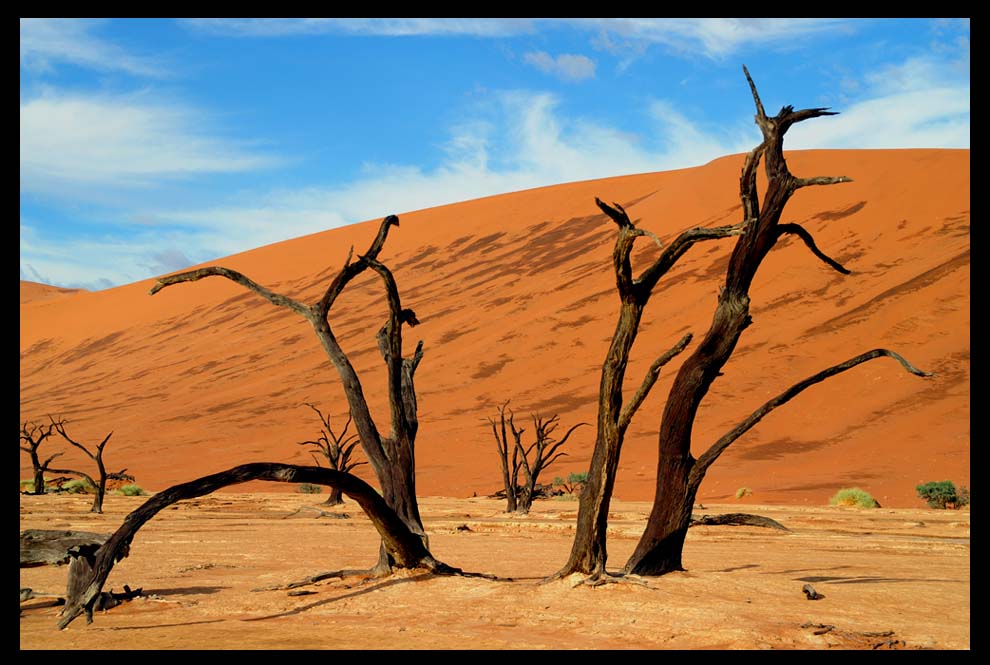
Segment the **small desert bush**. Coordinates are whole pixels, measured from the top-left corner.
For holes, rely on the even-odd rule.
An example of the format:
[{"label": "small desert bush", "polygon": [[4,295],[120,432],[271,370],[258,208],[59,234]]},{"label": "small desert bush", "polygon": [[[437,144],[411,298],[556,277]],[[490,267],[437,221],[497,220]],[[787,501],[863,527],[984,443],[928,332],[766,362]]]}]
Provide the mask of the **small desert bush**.
[{"label": "small desert bush", "polygon": [[741,499],[746,496],[752,494],[752,490],[747,487],[741,487],[736,491],[735,496],[737,499]]},{"label": "small desert bush", "polygon": [[925,500],[929,507],[938,509],[959,508],[969,504],[969,489],[960,486],[959,492],[951,481],[945,481],[934,481],[918,485],[916,489],[919,497]]},{"label": "small desert bush", "polygon": [[299,487],[299,492],[306,494],[320,494],[322,491],[322,486],[317,484],[306,483],[302,483]]},{"label": "small desert bush", "polygon": [[849,506],[856,506],[864,508],[878,508],[879,504],[869,493],[859,488],[845,488],[839,490],[830,500],[830,505]]},{"label": "small desert bush", "polygon": [[84,479],[73,479],[62,485],[62,489],[65,493],[76,494],[95,493],[97,488],[88,481]]},{"label": "small desert bush", "polygon": [[122,486],[116,490],[116,493],[125,496],[145,496],[147,493],[139,486],[135,484],[130,484]]},{"label": "small desert bush", "polygon": [[34,492],[34,479],[24,479],[20,481],[20,491],[25,492]]}]

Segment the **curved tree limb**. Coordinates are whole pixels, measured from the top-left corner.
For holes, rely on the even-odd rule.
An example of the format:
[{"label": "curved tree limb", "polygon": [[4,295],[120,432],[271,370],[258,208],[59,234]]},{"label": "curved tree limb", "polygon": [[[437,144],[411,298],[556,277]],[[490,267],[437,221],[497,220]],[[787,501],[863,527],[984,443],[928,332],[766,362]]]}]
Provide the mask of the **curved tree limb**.
[{"label": "curved tree limb", "polygon": [[699,485],[709,466],[735,441],[773,410],[789,401],[809,387],[826,379],[846,371],[862,363],[881,357],[890,357],[898,361],[908,372],[921,377],[931,377],[935,374],[919,370],[897,353],[889,350],[880,348],[872,350],[821,371],[797,383],[764,404],[744,420],[724,435],[704,453],[698,458],[690,473],[689,483],[693,486]]},{"label": "curved tree limb", "polygon": [[258,294],[275,305],[286,307],[308,318],[312,315],[310,308],[286,296],[274,292],[262,286],[239,272],[219,266],[208,267],[176,274],[159,278],[149,291],[149,295],[154,295],[166,287],[185,282],[191,282],[213,276],[221,276],[241,285]]},{"label": "curved tree limb", "polygon": [[795,178],[794,183],[795,189],[808,186],[827,185],[854,182],[851,178],[844,176],[816,176],[818,177],[804,178]]},{"label": "curved tree limb", "polygon": [[782,235],[787,234],[793,234],[800,237],[815,256],[837,271],[843,274],[851,274],[851,271],[840,264],[823,253],[817,246],[812,235],[803,227],[795,223],[789,223],[785,224],[780,224],[776,227],[776,231],[778,238]]},{"label": "curved tree limb", "polygon": [[361,506],[381,536],[383,544],[398,566],[408,568],[423,567],[437,573],[450,573],[459,571],[435,560],[420,538],[411,532],[404,522],[385,502],[375,489],[359,478],[350,474],[317,467],[307,467],[278,463],[253,463],[242,465],[166,489],[156,494],[126,517],[123,523],[104,545],[97,551],[89,579],[76,582],[75,587],[83,590],[78,595],[68,599],[57,627],[64,629],[83,612],[87,613],[88,622],[92,621],[93,606],[115,562],[126,556],[132,539],[139,528],[165,508],[176,502],[205,495],[223,487],[252,480],[299,483],[306,482],[338,487]]},{"label": "curved tree limb", "polygon": [[633,416],[646,398],[658,379],[662,367],[685,349],[693,337],[692,333],[687,333],[678,343],[655,360],[647,372],[641,385],[621,410],[618,421],[618,429],[623,432],[628,426]]},{"label": "curved tree limb", "polygon": [[399,226],[399,218],[394,215],[389,215],[382,220],[379,230],[370,247],[358,261],[352,264],[350,260],[353,253],[353,247],[349,254],[345,265],[327,288],[321,299],[314,308],[318,317],[325,318],[336,299],[351,280],[365,270],[368,266],[368,260],[375,260],[382,249],[387,238],[388,232],[391,226]]}]

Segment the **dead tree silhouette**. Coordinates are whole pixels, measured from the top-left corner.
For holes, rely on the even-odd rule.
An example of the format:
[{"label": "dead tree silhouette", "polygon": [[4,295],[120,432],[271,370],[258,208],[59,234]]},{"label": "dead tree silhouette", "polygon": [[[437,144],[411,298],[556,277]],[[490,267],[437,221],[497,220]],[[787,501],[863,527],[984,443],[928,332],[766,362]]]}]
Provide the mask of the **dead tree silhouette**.
[{"label": "dead tree silhouette", "polygon": [[[416,326],[420,323],[413,310],[402,308],[397,285],[392,272],[378,258],[391,227],[400,225],[398,217],[391,214],[383,220],[369,249],[352,263],[353,249],[340,270],[317,302],[307,305],[263,287],[239,272],[218,265],[159,278],[149,292],[152,296],[168,286],[215,276],[224,277],[256,293],[273,304],[287,308],[305,318],[312,326],[323,348],[339,374],[363,450],[378,479],[385,501],[426,545],[428,540],[420,517],[415,488],[415,441],[418,428],[417,402],[414,384],[414,374],[423,356],[423,342],[419,341],[412,357],[402,357],[402,325]],[[359,378],[350,360],[339,344],[328,318],[331,307],[349,283],[368,268],[379,275],[385,289],[389,310],[388,318],[377,334],[378,347],[386,366],[391,425],[389,435],[383,435],[372,416]],[[386,549],[382,546],[376,568],[383,575],[391,570],[393,563]]]},{"label": "dead tree silhouette", "polygon": [[[783,155],[783,136],[796,122],[836,114],[823,107],[799,110],[787,105],[774,117],[767,116],[748,70],[743,68],[756,108],[756,121],[764,140],[745,157],[740,182],[743,219],[733,226],[689,229],[664,246],[654,234],[636,227],[620,204],[607,205],[596,198],[596,205],[619,227],[612,257],[622,309],[602,368],[596,441],[588,475],[588,484],[580,503],[576,535],[566,564],[550,579],[581,572],[593,583],[606,577],[606,531],[609,506],[626,427],[656,381],[661,368],[686,349],[693,337],[689,332],[653,363],[636,392],[624,404],[622,390],[625,369],[645,306],[658,282],[695,243],[737,236],[709,330],[690,356],[683,361],[666,399],[659,430],[656,494],[646,528],[622,573],[654,576],[683,569],[681,555],[696,493],[709,467],[729,446],[771,412],[811,386],[874,358],[891,357],[916,376],[929,376],[892,351],[877,348],[827,368],[781,392],[720,438],[696,460],[691,454],[692,431],[698,407],[732,355],[744,330],[752,324],[749,290],[757,270],[781,237],[793,235],[801,239],[814,256],[844,275],[851,272],[821,251],[808,230],[796,223],[779,223],[787,201],[800,188],[851,182],[846,176],[798,178],[790,173]],[[637,276],[633,275],[630,256],[635,239],[649,235],[662,246],[660,256]],[[761,203],[757,185],[757,170],[763,159],[768,183]]]}]

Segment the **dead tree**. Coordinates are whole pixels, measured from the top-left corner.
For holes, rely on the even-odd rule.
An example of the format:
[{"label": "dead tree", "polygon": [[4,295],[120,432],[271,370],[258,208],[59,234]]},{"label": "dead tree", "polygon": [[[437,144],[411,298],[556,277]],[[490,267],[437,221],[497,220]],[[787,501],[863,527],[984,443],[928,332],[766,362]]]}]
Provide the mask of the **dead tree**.
[{"label": "dead tree", "polygon": [[[346,434],[352,420],[349,416],[340,434],[335,434],[331,426],[329,416],[324,416],[320,410],[312,404],[306,403],[318,416],[322,424],[321,433],[317,440],[302,441],[298,445],[308,445],[316,448],[327,462],[330,469],[347,473],[351,472],[354,468],[368,462],[351,460],[351,456],[359,442],[357,434]],[[323,505],[332,506],[341,505],[343,501],[341,489],[332,486],[328,499]],[[319,466],[319,458],[311,452],[312,456]]]},{"label": "dead tree", "polygon": [[[783,136],[795,122],[835,114],[822,107],[797,111],[786,105],[774,118],[767,117],[747,68],[743,67],[757,110],[756,119],[764,140],[745,157],[740,182],[743,219],[735,226],[691,229],[682,233],[661,251],[659,258],[634,279],[629,258],[634,239],[651,233],[636,228],[621,205],[595,202],[619,227],[613,258],[622,303],[619,320],[603,367],[599,404],[599,432],[589,474],[589,484],[580,506],[577,531],[569,561],[554,577],[580,572],[597,578],[605,573],[607,513],[625,427],[656,379],[660,366],[685,349],[692,336],[688,334],[653,364],[639,389],[624,407],[621,398],[622,375],[639,325],[641,313],[658,281],[690,247],[699,241],[737,236],[712,323],[703,340],[680,367],[666,401],[660,426],[656,496],[645,532],[622,572],[654,576],[682,569],[681,555],[696,493],[709,466],[731,444],[773,410],[812,385],[869,360],[885,356],[894,358],[913,374],[930,377],[890,350],[875,349],[833,366],[799,382],[765,404],[713,444],[699,459],[694,459],[690,452],[692,430],[698,407],[734,351],[743,331],[751,324],[749,287],[762,261],[783,235],[799,236],[813,255],[838,272],[849,274],[848,270],[819,250],[810,232],[795,223],[779,223],[785,205],[793,193],[802,187],[851,182],[847,177],[796,178],[789,172],[783,154]],[[757,189],[757,168],[763,158],[768,182],[762,207]]]},{"label": "dead tree", "polygon": [[[339,374],[363,450],[379,481],[385,501],[400,517],[411,531],[427,542],[416,498],[414,445],[418,427],[417,404],[414,385],[414,374],[423,356],[423,346],[420,340],[411,358],[403,358],[401,329],[404,324],[414,326],[420,324],[412,309],[402,309],[397,286],[391,271],[378,259],[391,226],[399,226],[398,216],[390,215],[383,220],[376,237],[367,251],[352,263],[353,248],[341,269],[317,302],[307,305],[263,287],[241,273],[223,267],[213,266],[160,278],[149,292],[152,296],[168,286],[215,276],[224,277],[256,293],[273,304],[287,308],[306,319],[312,326],[323,348]],[[386,366],[391,425],[388,435],[383,434],[372,417],[358,375],[334,334],[328,318],[331,307],[347,285],[368,268],[379,274],[385,288],[389,312],[388,319],[377,335],[378,347]],[[391,570],[393,563],[386,548],[382,546],[376,570],[383,574]]]},{"label": "dead tree", "polygon": [[61,418],[57,420],[49,416],[54,430],[71,445],[81,450],[96,463],[98,471],[98,479],[95,479],[85,472],[67,469],[48,469],[54,473],[65,473],[79,475],[95,488],[94,501],[90,512],[101,514],[108,480],[112,477],[134,480],[131,476],[125,474],[126,469],[116,472],[108,472],[103,461],[104,450],[113,432],[108,433],[104,439],[97,445],[94,452],[90,451],[86,446],[74,440],[66,433],[65,428],[66,421]]},{"label": "dead tree", "polygon": [[[535,440],[528,447],[524,447],[522,440],[523,429],[517,429],[514,423],[514,414],[509,409],[508,424],[510,429],[506,430],[506,403],[498,407],[499,421],[489,418],[497,444],[507,500],[507,512],[528,513],[537,494],[538,480],[540,473],[558,458],[567,454],[558,451],[577,428],[588,423],[580,423],[571,427],[559,442],[551,436],[558,426],[558,415],[545,419],[537,414],[532,416],[534,426]],[[512,433],[513,442],[509,443],[507,434]],[[523,483],[519,484],[520,471],[522,471]]]},{"label": "dead tree", "polygon": [[[518,505],[518,473],[521,465],[519,459],[519,451],[522,447],[520,440],[523,432],[514,426],[514,414],[509,410],[508,425],[510,429],[506,430],[506,409],[508,402],[496,408],[500,414],[498,423],[494,418],[488,418],[496,441],[505,492],[507,503],[506,512],[516,512]],[[511,431],[515,443],[510,443],[508,435]]]},{"label": "dead tree", "polygon": [[34,485],[30,494],[41,495],[45,494],[45,483],[44,476],[53,460],[64,453],[58,452],[52,455],[42,462],[38,453],[41,443],[54,432],[54,423],[45,426],[32,422],[25,422],[22,426],[20,432],[21,450],[30,454],[33,471]]},{"label": "dead tree", "polygon": [[422,568],[438,574],[466,574],[433,558],[421,536],[409,529],[406,523],[369,484],[350,474],[319,467],[307,467],[277,463],[250,463],[168,488],[157,493],[125,518],[122,524],[100,548],[90,548],[74,559],[70,567],[66,604],[57,625],[62,630],[83,612],[90,624],[103,587],[114,565],[129,555],[132,541],[137,531],[160,511],[179,501],[206,495],[227,486],[254,480],[295,483],[305,482],[337,487],[360,505],[379,533],[392,565],[399,568]]}]

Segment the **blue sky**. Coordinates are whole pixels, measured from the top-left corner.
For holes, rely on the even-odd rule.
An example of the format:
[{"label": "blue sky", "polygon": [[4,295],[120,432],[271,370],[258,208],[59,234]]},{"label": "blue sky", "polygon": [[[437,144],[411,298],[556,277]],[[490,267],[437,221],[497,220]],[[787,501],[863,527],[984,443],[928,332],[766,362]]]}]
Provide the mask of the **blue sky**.
[{"label": "blue sky", "polygon": [[786,148],[969,148],[970,127],[970,24],[964,19],[404,19],[20,19],[20,279],[94,290],[130,283],[260,246],[346,224],[494,194],[571,181],[697,166],[720,156],[748,151],[759,141],[753,106],[741,66],[748,66],[769,114],[785,105],[831,107],[841,115],[798,125],[788,133]]}]

